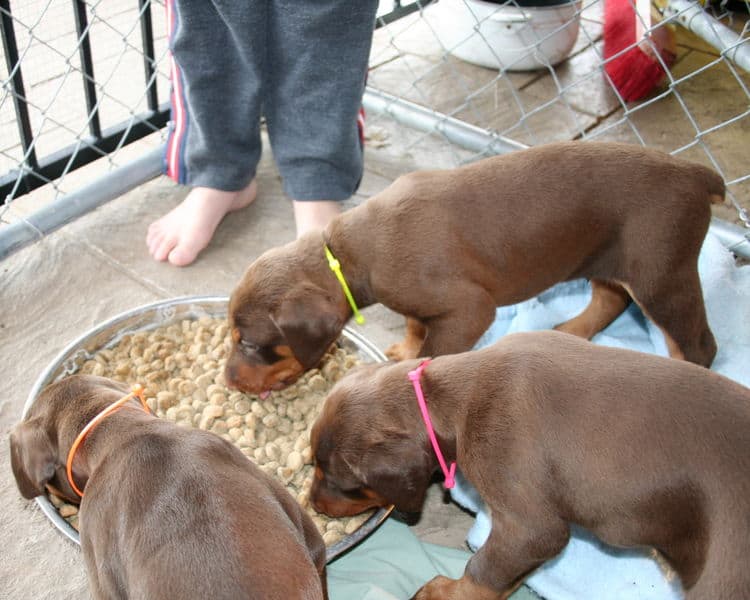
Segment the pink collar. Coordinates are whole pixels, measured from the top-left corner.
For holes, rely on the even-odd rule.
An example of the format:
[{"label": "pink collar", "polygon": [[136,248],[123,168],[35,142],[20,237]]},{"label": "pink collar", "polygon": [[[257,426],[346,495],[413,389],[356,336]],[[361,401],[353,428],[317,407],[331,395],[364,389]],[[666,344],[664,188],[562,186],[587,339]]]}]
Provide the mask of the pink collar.
[{"label": "pink collar", "polygon": [[425,368],[430,363],[430,359],[424,359],[416,369],[408,372],[408,378],[412,382],[428,435],[430,439],[432,446],[441,468],[445,476],[444,487],[449,490],[455,486],[455,478],[456,462],[452,462],[449,469],[446,464],[445,460],[439,446],[429,414],[420,382],[421,375]]}]

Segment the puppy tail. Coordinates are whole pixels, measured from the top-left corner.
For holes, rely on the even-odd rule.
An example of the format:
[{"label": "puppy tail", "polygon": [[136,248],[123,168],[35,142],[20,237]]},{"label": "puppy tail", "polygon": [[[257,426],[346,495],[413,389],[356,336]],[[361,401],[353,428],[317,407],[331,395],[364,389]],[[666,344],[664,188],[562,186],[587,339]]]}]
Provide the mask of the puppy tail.
[{"label": "puppy tail", "polygon": [[704,183],[705,188],[707,192],[710,204],[720,204],[724,202],[726,189],[724,179],[713,169],[706,167],[702,167],[700,176]]}]

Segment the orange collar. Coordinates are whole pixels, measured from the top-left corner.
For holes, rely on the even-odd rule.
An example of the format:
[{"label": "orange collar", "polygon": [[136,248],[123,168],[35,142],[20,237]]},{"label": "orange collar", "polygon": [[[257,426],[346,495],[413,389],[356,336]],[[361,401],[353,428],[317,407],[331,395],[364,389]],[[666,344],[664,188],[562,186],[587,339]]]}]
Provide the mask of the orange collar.
[{"label": "orange collar", "polygon": [[90,421],[77,436],[71,447],[67,457],[66,470],[68,481],[73,490],[82,498],[84,494],[76,485],[73,479],[72,472],[72,465],[75,454],[78,448],[82,443],[87,435],[106,417],[123,407],[127,401],[136,396],[140,399],[142,405],[145,411],[150,414],[150,410],[145,399],[143,387],[139,384],[135,384],[132,388],[131,392],[117,401],[105,408]]}]

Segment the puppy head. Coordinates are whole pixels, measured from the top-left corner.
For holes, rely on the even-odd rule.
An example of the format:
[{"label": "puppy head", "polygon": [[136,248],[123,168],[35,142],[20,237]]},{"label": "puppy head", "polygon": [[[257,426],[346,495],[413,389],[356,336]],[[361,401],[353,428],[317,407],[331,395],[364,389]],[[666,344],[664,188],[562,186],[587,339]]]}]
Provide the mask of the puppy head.
[{"label": "puppy head", "polygon": [[316,366],[343,328],[346,316],[328,292],[308,279],[294,256],[294,248],[288,246],[268,251],[251,265],[231,295],[228,318],[231,334],[231,346],[226,365],[225,375],[228,386],[250,393],[281,389],[294,382],[305,371]]},{"label": "puppy head", "polygon": [[427,449],[428,442],[414,399],[407,396],[409,383],[402,365],[365,365],[351,371],[332,389],[311,432],[311,443],[315,464],[315,473],[310,495],[311,503],[316,510],[334,517],[350,516],[374,507],[394,505],[400,511],[413,513],[421,511],[426,491],[437,463]]},{"label": "puppy head", "polygon": [[128,393],[127,387],[117,382],[95,376],[74,375],[46,387],[37,398],[24,419],[13,428],[10,435],[11,467],[20,492],[24,498],[30,499],[43,494],[46,487],[69,502],[79,503],[80,499],[70,486],[66,473],[67,454],[75,437],[90,419],[106,406]]}]

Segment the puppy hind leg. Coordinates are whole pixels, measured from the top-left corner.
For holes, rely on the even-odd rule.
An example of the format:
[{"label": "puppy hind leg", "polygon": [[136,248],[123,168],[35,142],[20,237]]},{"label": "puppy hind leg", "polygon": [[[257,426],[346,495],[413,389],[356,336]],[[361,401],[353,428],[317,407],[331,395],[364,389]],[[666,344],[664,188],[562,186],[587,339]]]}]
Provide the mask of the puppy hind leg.
[{"label": "puppy hind leg", "polygon": [[589,340],[596,334],[605,328],[623,312],[630,301],[630,296],[624,287],[617,283],[594,278],[591,280],[592,296],[588,306],[577,316],[554,327],[555,330],[575,335]]},{"label": "puppy hind leg", "polygon": [[425,326],[418,320],[407,316],[406,321],[406,331],[404,340],[390,346],[385,352],[386,356],[390,359],[396,361],[405,360],[418,357],[425,338],[427,333]]},{"label": "puppy hind leg", "polygon": [[649,319],[656,324],[663,333],[670,357],[689,361],[702,366],[709,367],[714,359],[717,349],[716,341],[708,325],[700,280],[695,268],[667,275],[656,290],[644,289],[638,282],[634,282],[627,288],[634,300]]}]

